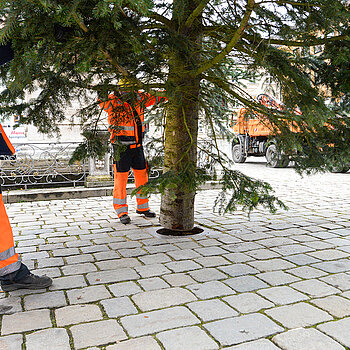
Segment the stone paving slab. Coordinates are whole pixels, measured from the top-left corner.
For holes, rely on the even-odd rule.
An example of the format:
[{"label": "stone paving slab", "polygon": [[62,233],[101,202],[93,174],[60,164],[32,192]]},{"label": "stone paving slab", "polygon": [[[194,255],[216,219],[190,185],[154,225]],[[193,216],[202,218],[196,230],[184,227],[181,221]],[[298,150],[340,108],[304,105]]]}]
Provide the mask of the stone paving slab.
[{"label": "stone paving slab", "polygon": [[86,323],[73,326],[70,329],[73,337],[73,341],[76,349],[80,349],[85,348],[89,346],[97,346],[105,344],[118,342],[122,340],[127,339],[127,337],[121,326],[117,322],[116,320],[104,320],[99,322]]},{"label": "stone paving slab", "polygon": [[[279,197],[289,206],[289,210],[271,214],[262,209],[255,210],[249,217],[241,211],[223,216],[211,210],[218,190],[198,191],[195,207],[196,225],[204,228],[204,232],[198,235],[179,237],[161,236],[156,232],[160,227],[157,219],[146,219],[135,214],[136,204],[132,199],[129,204],[132,223],[126,226],[119,223],[111,204],[111,196],[7,204],[7,208],[18,249],[29,268],[39,274],[46,273],[54,279],[53,285],[46,290],[20,290],[8,293],[0,293],[0,349],[6,345],[6,350],[50,349],[46,344],[54,337],[62,350],[172,350],[176,349],[277,350],[310,350],[314,347],[339,350],[350,346],[348,336],[350,312],[350,199],[349,174],[328,174],[299,177],[292,168],[282,169],[271,169],[255,160],[236,166],[246,174],[270,182]],[[159,213],[160,195],[152,195],[150,202],[153,210]]]},{"label": "stone paving slab", "polygon": [[247,315],[234,317],[205,324],[204,326],[215,339],[223,346],[233,345],[269,336],[284,330],[284,329],[272,321],[267,317],[261,314],[251,314]]},{"label": "stone paving slab", "polygon": [[195,316],[189,310],[182,306],[176,306],[178,307],[169,308],[161,310],[153,311],[147,313],[129,316],[121,317],[121,322],[129,334],[134,337],[151,334],[165,330],[178,327],[199,324],[200,320]]},{"label": "stone paving slab", "polygon": [[306,329],[298,328],[299,329],[294,329],[284,333],[277,335],[273,337],[273,341],[280,347],[285,350],[318,350],[322,349],[333,350],[345,350],[345,348],[331,338],[322,333],[315,329],[311,328]]},{"label": "stone paving slab", "polygon": [[68,350],[72,347],[70,347],[69,337],[66,329],[60,328],[53,328],[51,329],[47,329],[31,333],[26,336],[26,350],[50,349],[51,350]]},{"label": "stone paving slab", "polygon": [[139,307],[141,311],[148,311],[182,304],[196,300],[196,297],[192,293],[185,289],[177,287],[174,288],[162,289],[155,291],[150,291],[137,294],[131,297],[134,303]]},{"label": "stone paving slab", "polygon": [[167,331],[157,334],[157,337],[160,341],[166,350],[181,350],[185,349],[198,350],[214,350],[219,349],[219,345],[212,339],[207,335],[205,331],[198,327],[184,327],[186,328],[181,328]]},{"label": "stone paving slab", "polygon": [[331,337],[343,345],[347,347],[350,347],[350,334],[349,330],[350,324],[350,318],[345,318],[340,320],[332,322],[322,324],[317,326],[317,328]]},{"label": "stone paving slab", "polygon": [[0,349],[9,350],[22,350],[23,339],[23,335],[19,334],[14,334],[16,335],[11,335],[0,337]]},{"label": "stone paving slab", "polygon": [[114,345],[107,346],[106,350],[134,350],[138,349],[147,350],[161,350],[161,348],[158,344],[156,340],[150,336],[144,336],[146,337],[142,337],[128,340],[120,342]]}]

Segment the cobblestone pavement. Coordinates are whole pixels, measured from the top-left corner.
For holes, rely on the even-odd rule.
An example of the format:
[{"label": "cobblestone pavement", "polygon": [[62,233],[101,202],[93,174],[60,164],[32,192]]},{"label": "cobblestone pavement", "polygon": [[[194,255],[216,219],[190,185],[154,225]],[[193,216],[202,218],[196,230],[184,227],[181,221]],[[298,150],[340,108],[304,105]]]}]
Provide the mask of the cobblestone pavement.
[{"label": "cobblestone pavement", "polygon": [[[29,267],[39,274],[47,274],[55,280],[48,290],[0,292],[1,328],[0,349],[25,350],[105,349],[110,350],[212,350],[216,349],[243,350],[334,350],[350,348],[350,174],[325,174],[301,178],[291,169],[270,169],[258,161],[237,166],[242,171],[270,182],[278,195],[289,207],[289,211],[280,211],[274,215],[262,210],[254,212],[249,219],[243,212],[222,216],[213,213],[212,208],[218,190],[201,191],[196,197],[196,224],[206,229],[203,234],[185,237],[168,237],[157,235],[157,220],[147,220],[135,215],[135,198],[129,200],[132,225],[124,226],[118,222],[111,206],[111,197],[20,203],[7,205],[9,216],[14,228],[17,250]],[[160,197],[152,196],[152,208],[159,212]]]}]

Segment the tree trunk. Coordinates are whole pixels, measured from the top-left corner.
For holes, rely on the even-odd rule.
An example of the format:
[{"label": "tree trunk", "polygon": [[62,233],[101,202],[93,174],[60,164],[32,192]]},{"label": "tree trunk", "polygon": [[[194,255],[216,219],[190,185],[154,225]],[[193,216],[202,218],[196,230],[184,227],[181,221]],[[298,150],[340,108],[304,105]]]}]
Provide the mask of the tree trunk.
[{"label": "tree trunk", "polygon": [[181,27],[183,23],[198,5],[199,0],[175,0],[173,21],[179,25],[176,37],[172,39],[182,45],[174,45],[169,62],[169,76],[167,84],[168,96],[168,103],[165,134],[165,147],[164,172],[171,171],[182,180],[173,191],[169,189],[162,195],[160,214],[160,222],[164,228],[177,231],[190,231],[194,225],[194,210],[195,192],[193,184],[197,161],[197,145],[200,85],[200,78],[191,74],[198,65],[200,61],[201,31],[201,16],[196,19],[189,28]]}]

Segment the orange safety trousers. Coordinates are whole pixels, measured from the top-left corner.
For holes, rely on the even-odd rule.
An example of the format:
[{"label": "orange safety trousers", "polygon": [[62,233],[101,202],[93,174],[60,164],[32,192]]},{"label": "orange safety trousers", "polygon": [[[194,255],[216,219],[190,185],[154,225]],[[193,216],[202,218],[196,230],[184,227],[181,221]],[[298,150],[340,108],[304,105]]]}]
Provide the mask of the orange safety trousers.
[{"label": "orange safety trousers", "polygon": [[9,220],[3,201],[1,192],[0,195],[0,277],[16,271],[20,268],[21,264],[21,260],[19,256],[15,251],[13,235],[12,229]]},{"label": "orange safety trousers", "polygon": [[[127,196],[126,188],[128,180],[129,171],[125,172],[118,172],[116,164],[113,165],[114,175],[113,205],[118,217],[128,213]],[[137,188],[147,183],[148,179],[147,168],[140,170],[132,169],[134,174],[135,182],[135,187]],[[139,190],[136,195],[137,207],[137,211],[145,211],[149,210],[149,202],[147,197],[141,195]]]}]

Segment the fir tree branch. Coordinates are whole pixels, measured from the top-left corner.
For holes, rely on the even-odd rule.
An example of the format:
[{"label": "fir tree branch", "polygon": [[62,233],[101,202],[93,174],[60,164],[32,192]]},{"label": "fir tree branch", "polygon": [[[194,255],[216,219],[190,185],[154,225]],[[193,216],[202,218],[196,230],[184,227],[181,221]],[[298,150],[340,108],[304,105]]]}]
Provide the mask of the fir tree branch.
[{"label": "fir tree branch", "polygon": [[233,35],[230,41],[222,51],[215,57],[205,63],[194,72],[192,74],[196,76],[201,74],[209,69],[218,63],[228,55],[233,49],[241,37],[248,23],[255,5],[255,0],[247,0],[247,5],[245,13],[239,27],[237,29]]},{"label": "fir tree branch", "polygon": [[0,31],[0,42],[1,44],[5,44],[9,39],[12,33],[16,27],[17,19],[18,16],[20,12],[20,9],[18,9],[11,15],[7,15],[6,19]]},{"label": "fir tree branch", "polygon": [[113,67],[117,68],[117,69],[124,77],[128,77],[130,74],[127,69],[120,65],[119,64],[115,58],[111,57],[111,56],[107,51],[103,50],[101,50],[108,61],[110,62]]},{"label": "fir tree branch", "polygon": [[173,26],[171,20],[170,20],[163,16],[157,13],[151,12],[149,18],[153,19],[163,24],[168,28],[171,29]]},{"label": "fir tree branch", "polygon": [[344,35],[331,37],[327,38],[315,38],[311,40],[303,41],[284,40],[274,39],[266,39],[259,37],[255,37],[250,35],[244,34],[243,37],[251,41],[258,39],[260,43],[261,42],[266,43],[264,44],[278,45],[292,47],[309,47],[317,45],[321,45],[325,44],[329,42],[345,40],[349,38],[348,37]]},{"label": "fir tree branch", "polygon": [[196,8],[190,15],[187,19],[184,25],[186,27],[190,27],[195,19],[201,14],[203,10],[210,1],[211,0],[202,0],[201,2]]},{"label": "fir tree branch", "polygon": [[83,31],[86,33],[88,32],[88,28],[86,26],[79,17],[76,12],[75,13],[74,11],[72,15],[74,19]]}]

